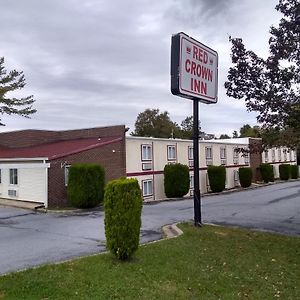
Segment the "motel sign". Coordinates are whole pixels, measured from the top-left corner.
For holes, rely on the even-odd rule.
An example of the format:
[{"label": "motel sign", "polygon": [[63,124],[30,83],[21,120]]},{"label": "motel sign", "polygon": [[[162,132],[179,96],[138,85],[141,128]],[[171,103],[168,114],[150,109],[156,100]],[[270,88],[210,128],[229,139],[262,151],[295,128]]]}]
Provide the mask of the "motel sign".
[{"label": "motel sign", "polygon": [[218,56],[217,52],[190,37],[182,32],[172,36],[171,70],[171,90],[172,94],[191,99],[199,99],[197,100],[208,104],[217,102],[218,74]]}]

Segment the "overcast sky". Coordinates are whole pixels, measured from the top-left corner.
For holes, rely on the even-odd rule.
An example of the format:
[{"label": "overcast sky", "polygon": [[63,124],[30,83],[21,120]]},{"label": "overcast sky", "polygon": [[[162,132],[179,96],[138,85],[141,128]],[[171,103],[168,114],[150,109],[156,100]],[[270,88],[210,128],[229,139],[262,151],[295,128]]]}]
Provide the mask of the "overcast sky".
[{"label": "overcast sky", "polygon": [[268,50],[267,45],[270,25],[277,24],[281,16],[274,8],[278,1],[271,0],[115,0],[1,0],[0,35],[0,57],[4,56],[6,69],[24,70],[27,85],[21,92],[22,97],[33,94],[36,100],[35,107],[38,111],[31,119],[9,116],[0,116],[6,126],[0,128],[1,131],[24,129],[69,129],[124,124],[134,131],[134,123],[138,113],[148,108],[158,108],[162,111],[167,110],[172,120],[180,124],[186,116],[192,115],[192,101],[172,95],[170,91],[170,50],[172,34],[182,31],[217,51],[219,56],[219,103],[210,105],[200,104],[200,117],[203,130],[209,133],[219,134],[224,133],[231,134],[245,123],[256,124],[256,114],[247,112],[243,101],[235,100],[226,96],[224,85],[231,62],[228,35],[235,37],[242,37],[247,47],[266,57]]}]

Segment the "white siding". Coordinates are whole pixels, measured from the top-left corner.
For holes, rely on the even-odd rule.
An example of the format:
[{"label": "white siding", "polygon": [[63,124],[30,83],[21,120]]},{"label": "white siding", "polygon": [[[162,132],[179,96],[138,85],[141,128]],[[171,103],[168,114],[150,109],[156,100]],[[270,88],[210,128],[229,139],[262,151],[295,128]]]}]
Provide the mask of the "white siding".
[{"label": "white siding", "polygon": [[[0,164],[1,173],[0,194],[0,198],[11,199],[16,200],[37,202],[42,203],[47,207],[47,164],[33,164],[31,163],[27,165],[23,162],[10,164],[6,162],[5,164]],[[9,182],[9,168],[16,168],[18,171],[18,185],[11,185]],[[8,190],[16,191],[16,196],[10,196]]]},{"label": "white siding", "polygon": [[[154,193],[152,197],[146,197],[145,200],[159,200],[165,198],[164,187],[164,181],[163,170],[166,164],[176,162],[187,165],[189,165],[188,152],[189,147],[193,147],[193,142],[190,140],[168,139],[161,139],[138,137],[126,137],[126,167],[127,176],[137,178],[141,187],[142,187],[142,181],[145,180],[152,179],[153,181]],[[249,140],[241,139],[232,144],[232,140],[229,143],[212,140],[213,141],[201,141],[199,149],[200,153],[200,158],[199,165],[201,169],[200,172],[200,189],[202,193],[206,193],[208,191],[206,178],[207,174],[207,169],[205,153],[205,147],[211,147],[213,157],[212,161],[214,165],[220,165],[221,163],[220,148],[226,148],[226,158],[227,188],[232,188],[237,185],[234,181],[234,171],[238,169],[239,166],[244,165],[244,159],[241,153],[238,154],[239,162],[237,166],[234,165],[233,158],[233,149],[236,147],[247,147],[248,145],[243,143]],[[152,170],[147,170],[143,171],[142,167],[141,150],[141,146],[146,144],[151,144],[152,150]],[[176,161],[168,161],[167,154],[167,147],[174,145],[176,149]],[[186,196],[191,196],[190,190]],[[190,170],[190,174],[194,173]]]}]

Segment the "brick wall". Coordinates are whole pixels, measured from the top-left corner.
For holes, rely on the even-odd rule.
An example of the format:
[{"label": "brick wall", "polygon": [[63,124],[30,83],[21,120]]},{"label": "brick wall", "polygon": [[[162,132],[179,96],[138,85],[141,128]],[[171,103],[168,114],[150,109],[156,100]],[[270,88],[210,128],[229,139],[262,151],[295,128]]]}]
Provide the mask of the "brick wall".
[{"label": "brick wall", "polygon": [[46,143],[50,143],[55,141],[82,138],[105,137],[116,137],[123,136],[125,131],[125,125],[117,125],[119,126],[114,126],[93,128],[73,130],[58,131],[38,130],[23,130],[19,131],[9,132],[0,133],[0,146],[9,147],[11,148],[28,147],[35,145]]},{"label": "brick wall", "polygon": [[64,169],[64,165],[71,165],[77,163],[98,163],[104,167],[106,176],[106,182],[126,175],[125,140],[125,134],[123,134],[123,138],[121,141],[106,145],[93,149],[79,153],[64,157],[60,159],[50,161],[50,166],[48,178],[48,207],[62,207],[68,205],[67,198],[67,187],[65,186]]}]

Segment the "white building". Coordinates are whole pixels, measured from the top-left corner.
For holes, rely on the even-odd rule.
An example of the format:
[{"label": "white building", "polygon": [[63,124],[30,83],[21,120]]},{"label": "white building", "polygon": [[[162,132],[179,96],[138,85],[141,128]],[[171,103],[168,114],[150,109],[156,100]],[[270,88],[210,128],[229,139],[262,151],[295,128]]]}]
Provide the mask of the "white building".
[{"label": "white building", "polygon": [[[166,164],[179,163],[190,166],[190,192],[185,196],[191,196],[193,192],[193,141],[189,140],[139,137],[126,137],[126,167],[127,177],[135,178],[139,181],[145,201],[159,200],[166,198],[164,191],[164,178],[163,171]],[[275,178],[279,177],[278,166],[281,163],[285,163],[296,164],[296,152],[285,148],[273,149],[268,150],[268,159],[265,153],[243,153],[235,149],[242,149],[249,150],[249,146],[257,143],[261,143],[261,139],[249,138],[237,138],[233,139],[216,140],[200,141],[200,145],[199,149],[200,155],[200,160],[199,164],[200,170],[200,189],[201,193],[205,193],[209,192],[209,184],[207,176],[207,166],[212,165],[224,165],[226,168],[226,188],[229,189],[239,186],[238,171],[239,167],[243,167],[250,166],[253,170],[254,180],[257,175],[257,169],[262,162],[272,163],[275,167]],[[275,157],[271,156],[275,153]]]},{"label": "white building", "polygon": [[[193,192],[193,144],[192,140],[150,138],[144,137],[125,137],[125,126],[116,126],[60,131],[28,130],[0,133],[0,198],[8,200],[32,202],[37,206],[43,205],[47,207],[64,207],[68,205],[67,192],[68,169],[72,164],[81,163],[97,163],[104,167],[107,181],[125,176],[135,178],[139,181],[145,201],[158,200],[166,198],[164,190],[164,178],[163,171],[166,164],[180,163],[190,167],[190,190],[186,196],[191,196]],[[259,167],[262,162],[274,165],[275,177],[279,177],[278,167],[281,163],[296,164],[296,152],[286,148],[273,148],[263,153],[257,152],[243,153],[235,150],[258,148],[261,144],[261,139],[249,138],[238,138],[236,139],[212,140],[200,141],[200,189],[203,194],[210,190],[207,175],[207,166],[212,165],[224,165],[226,169],[226,188],[230,189],[239,186],[238,173],[239,167],[249,166],[253,169],[254,181],[259,179]]]}]

